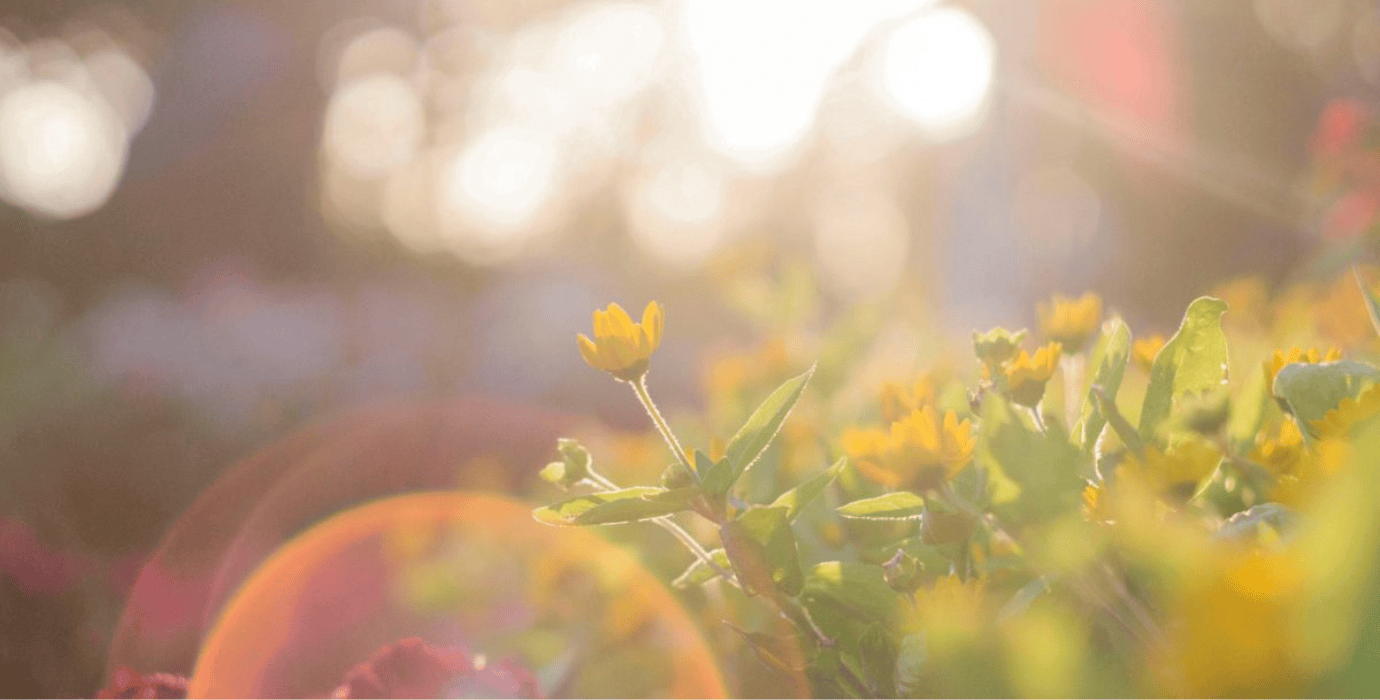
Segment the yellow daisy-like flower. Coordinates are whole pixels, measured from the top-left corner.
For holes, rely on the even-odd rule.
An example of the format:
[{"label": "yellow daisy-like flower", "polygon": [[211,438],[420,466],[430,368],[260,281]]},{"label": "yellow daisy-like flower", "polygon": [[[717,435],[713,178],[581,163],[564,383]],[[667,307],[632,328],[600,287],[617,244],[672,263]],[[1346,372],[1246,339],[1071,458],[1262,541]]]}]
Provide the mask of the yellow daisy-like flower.
[{"label": "yellow daisy-like flower", "polygon": [[1058,342],[1072,353],[1080,352],[1100,326],[1103,310],[1103,301],[1097,294],[1088,292],[1076,300],[1056,294],[1050,303],[1041,303],[1038,308],[1040,319],[1041,329],[1045,336]]},{"label": "yellow daisy-like flower", "polygon": [[1160,496],[1181,501],[1187,500],[1196,489],[1197,485],[1215,469],[1223,456],[1215,446],[1200,440],[1187,440],[1165,450],[1153,446],[1147,447],[1144,462],[1132,458],[1123,463],[1116,474],[1118,479],[1126,478],[1138,481]]},{"label": "yellow daisy-like flower", "polygon": [[884,384],[880,392],[883,418],[889,422],[897,421],[909,413],[936,402],[938,390],[938,382],[933,374],[925,374],[909,386],[891,382]]},{"label": "yellow daisy-like flower", "polygon": [[1311,428],[1320,438],[1344,438],[1355,426],[1372,418],[1380,413],[1380,385],[1374,385],[1364,390],[1356,398],[1346,397],[1334,408],[1326,412],[1323,418],[1310,423]]},{"label": "yellow daisy-like flower", "polygon": [[663,313],[659,304],[654,301],[647,305],[640,323],[634,323],[625,310],[616,303],[610,304],[607,310],[594,310],[593,317],[594,341],[580,333],[577,339],[581,355],[590,366],[608,372],[618,379],[631,382],[640,379],[647,371],[650,355],[659,347],[663,326]]},{"label": "yellow daisy-like flower", "polygon": [[1276,475],[1290,474],[1294,472],[1304,454],[1305,449],[1302,434],[1294,420],[1287,419],[1281,422],[1277,435],[1272,437],[1267,432],[1263,432],[1256,446],[1250,454],[1250,458]]},{"label": "yellow daisy-like flower", "polygon": [[1296,347],[1286,351],[1275,351],[1271,359],[1264,361],[1263,365],[1266,376],[1268,387],[1272,387],[1277,374],[1286,364],[1301,363],[1307,363],[1314,364],[1338,361],[1342,359],[1341,351],[1336,346],[1329,348],[1324,354],[1315,347],[1306,350]]},{"label": "yellow daisy-like flower", "polygon": [[1166,338],[1158,333],[1150,336],[1134,340],[1131,353],[1133,362],[1146,372],[1150,371],[1157,355],[1166,343]]},{"label": "yellow daisy-like flower", "polygon": [[877,429],[849,430],[842,438],[843,447],[864,475],[885,486],[920,491],[936,488],[959,473],[970,462],[975,443],[970,422],[966,419],[959,421],[954,411],[947,411],[942,418],[933,406],[928,405],[892,423],[888,430]]},{"label": "yellow daisy-like flower", "polygon": [[1033,356],[1023,350],[1010,362],[1003,366],[1008,393],[1013,402],[1032,407],[1036,406],[1043,397],[1046,384],[1057,366],[1063,346],[1058,342],[1053,342],[1037,351]]}]

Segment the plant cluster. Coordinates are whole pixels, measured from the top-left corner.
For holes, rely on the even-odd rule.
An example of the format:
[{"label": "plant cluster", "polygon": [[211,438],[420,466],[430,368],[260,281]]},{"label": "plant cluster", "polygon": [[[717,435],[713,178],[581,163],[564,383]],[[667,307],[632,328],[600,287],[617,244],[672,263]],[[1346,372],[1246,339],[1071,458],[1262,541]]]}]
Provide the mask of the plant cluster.
[{"label": "plant cluster", "polygon": [[[1259,280],[1239,280],[1189,304],[1175,333],[1139,337],[1094,294],[1042,303],[1036,332],[998,328],[972,334],[972,360],[945,354],[926,368],[863,388],[876,400],[849,402],[863,349],[876,335],[876,319],[848,324],[817,346],[817,363],[767,391],[803,352],[789,337],[774,337],[755,350],[718,358],[706,373],[707,411],[675,431],[652,400],[646,378],[663,331],[663,309],[653,301],[638,323],[616,304],[594,314],[594,338],[578,338],[586,362],[630,386],[672,455],[657,484],[620,486],[596,469],[590,450],[567,438],[541,477],[578,494],[534,511],[536,519],[552,525],[589,526],[647,521],[671,533],[694,557],[673,583],[706,619],[774,672],[804,678],[820,697],[1366,694],[1378,686],[1368,657],[1380,645],[1380,599],[1374,583],[1380,556],[1380,517],[1372,503],[1380,487],[1380,385],[1374,355],[1380,305],[1366,279],[1373,271],[1357,268],[1328,286],[1296,285],[1273,296]],[[728,440],[713,437],[731,415],[748,416]],[[745,401],[750,394],[767,397],[751,411]]]}]

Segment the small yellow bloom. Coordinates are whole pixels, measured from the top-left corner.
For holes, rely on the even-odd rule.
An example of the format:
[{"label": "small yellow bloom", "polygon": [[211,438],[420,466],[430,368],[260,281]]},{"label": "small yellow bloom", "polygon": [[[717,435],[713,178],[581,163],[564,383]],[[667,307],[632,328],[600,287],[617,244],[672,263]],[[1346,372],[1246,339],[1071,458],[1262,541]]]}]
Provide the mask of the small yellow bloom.
[{"label": "small yellow bloom", "polygon": [[892,423],[889,429],[848,430],[842,438],[843,447],[865,476],[885,486],[921,491],[935,488],[958,474],[970,462],[975,443],[970,422],[966,419],[959,421],[954,411],[947,411],[942,418],[933,406],[928,405]]},{"label": "small yellow bloom", "polygon": [[1272,388],[1274,380],[1280,370],[1287,364],[1300,363],[1307,363],[1314,364],[1338,361],[1342,359],[1341,351],[1335,345],[1322,354],[1316,347],[1305,350],[1295,347],[1287,351],[1275,351],[1271,359],[1264,361],[1263,365],[1269,389]]},{"label": "small yellow bloom", "polygon": [[1041,303],[1038,308],[1042,332],[1046,337],[1058,342],[1072,353],[1080,352],[1100,326],[1103,309],[1103,301],[1097,294],[1088,292],[1076,300],[1056,294],[1050,303]]},{"label": "small yellow bloom", "polygon": [[884,384],[881,391],[882,416],[888,422],[894,422],[911,412],[935,403],[938,391],[938,383],[933,374],[925,374],[909,386],[891,382]]},{"label": "small yellow bloom", "polygon": [[1133,342],[1132,351],[1132,358],[1135,364],[1148,373],[1152,367],[1155,359],[1167,341],[1161,334],[1155,334],[1144,338],[1137,339]]},{"label": "small yellow bloom", "polygon": [[1051,377],[1058,363],[1062,348],[1060,342],[1053,342],[1037,351],[1033,356],[1023,350],[1010,362],[1003,366],[1009,396],[1014,402],[1031,407],[1036,406],[1043,397],[1046,384]]},{"label": "small yellow bloom", "polygon": [[1197,440],[1187,440],[1165,450],[1152,446],[1146,448],[1145,462],[1132,458],[1123,463],[1117,473],[1117,478],[1134,479],[1147,487],[1154,493],[1169,500],[1185,501],[1192,495],[1201,481],[1215,470],[1222,458],[1220,451],[1211,444]]},{"label": "small yellow bloom", "polygon": [[1321,438],[1345,438],[1354,427],[1380,414],[1380,385],[1374,385],[1364,390],[1355,398],[1349,397],[1342,399],[1338,406],[1326,412],[1323,418],[1310,423],[1311,428]]},{"label": "small yellow bloom", "polygon": [[647,372],[650,355],[659,347],[663,326],[663,313],[659,304],[654,301],[648,304],[644,311],[641,323],[634,323],[624,309],[616,303],[610,304],[607,310],[594,310],[593,317],[594,341],[580,333],[577,339],[580,351],[586,362],[592,367],[606,371],[622,381],[637,381]]},{"label": "small yellow bloom", "polygon": [[1278,476],[1293,473],[1304,453],[1304,444],[1302,434],[1294,420],[1286,419],[1281,422],[1277,435],[1273,437],[1263,430],[1257,444],[1250,455],[1251,459]]}]

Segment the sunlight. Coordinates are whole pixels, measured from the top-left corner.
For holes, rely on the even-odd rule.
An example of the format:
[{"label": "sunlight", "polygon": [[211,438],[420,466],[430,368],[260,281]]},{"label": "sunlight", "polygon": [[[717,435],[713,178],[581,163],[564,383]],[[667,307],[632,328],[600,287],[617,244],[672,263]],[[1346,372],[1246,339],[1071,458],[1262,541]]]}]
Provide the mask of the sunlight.
[{"label": "sunlight", "polygon": [[848,295],[879,296],[893,289],[899,282],[903,273],[909,248],[909,230],[905,216],[893,200],[871,189],[858,188],[853,191],[832,196],[822,201],[816,212],[814,241],[817,258],[829,284],[838,291]]},{"label": "sunlight", "polygon": [[945,7],[923,13],[894,30],[887,39],[883,58],[879,66],[880,82],[885,95],[895,108],[935,139],[944,140],[964,135],[978,124],[991,87],[995,58],[995,47],[991,35],[972,14],[957,8]]},{"label": "sunlight", "polygon": [[701,115],[710,145],[752,170],[769,171],[783,166],[791,150],[809,133],[832,74],[852,56],[867,33],[879,23],[925,5],[925,0],[888,2],[791,4],[766,2],[731,3],[683,2],[680,21],[694,66]]}]

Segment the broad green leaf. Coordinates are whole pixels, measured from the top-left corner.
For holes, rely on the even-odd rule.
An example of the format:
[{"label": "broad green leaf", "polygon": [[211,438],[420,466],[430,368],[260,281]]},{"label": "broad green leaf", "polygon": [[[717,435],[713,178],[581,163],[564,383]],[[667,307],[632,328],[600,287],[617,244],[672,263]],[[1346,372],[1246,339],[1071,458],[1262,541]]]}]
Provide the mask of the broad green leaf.
[{"label": "broad green leaf", "polygon": [[858,500],[841,506],[837,510],[840,514],[850,518],[890,520],[918,519],[924,511],[925,501],[920,495],[907,491],[897,491],[880,496]]},{"label": "broad green leaf", "polygon": [[897,613],[899,597],[886,582],[883,569],[879,566],[856,563],[846,563],[832,561],[820,563],[811,568],[806,580],[802,599],[811,607],[822,603],[836,608],[859,621],[886,623]]},{"label": "broad green leaf", "polygon": [[1227,309],[1226,303],[1213,297],[1200,297],[1189,305],[1179,329],[1158,354],[1152,366],[1141,412],[1139,430],[1141,437],[1147,440],[1152,439],[1160,426],[1170,415],[1175,398],[1187,393],[1201,393],[1218,387],[1226,381],[1227,367],[1227,339],[1221,327],[1221,318]]},{"label": "broad green leaf", "polygon": [[1115,402],[1098,388],[1094,386],[1093,393],[1103,417],[1107,421],[1107,425],[1126,448],[1135,454],[1143,457],[1145,450],[1145,446],[1139,434],[1122,415]]},{"label": "broad green leaf", "polygon": [[777,497],[772,503],[771,507],[786,507],[788,520],[794,521],[802,509],[822,494],[829,484],[834,481],[847,463],[847,457],[840,459],[827,469]]},{"label": "broad green leaf", "polygon": [[785,382],[768,396],[726,446],[724,459],[714,465],[701,479],[705,489],[712,494],[723,494],[729,491],[737,480],[765,450],[776,435],[784,421],[800,397],[814,371],[813,367],[806,372]]},{"label": "broad green leaf", "polygon": [[[705,583],[719,576],[720,573],[697,557],[681,575],[674,580],[672,584],[674,588],[688,588]],[[710,558],[724,570],[728,570],[730,566],[728,556],[724,549],[718,548],[709,552]]]},{"label": "broad green leaf", "polygon": [[1344,360],[1337,362],[1317,364],[1303,363],[1292,363],[1281,368],[1275,378],[1272,390],[1273,394],[1283,398],[1296,418],[1300,420],[1306,436],[1313,434],[1311,423],[1324,417],[1326,412],[1336,407],[1343,399],[1356,397],[1365,386],[1380,381],[1380,368],[1353,360]]},{"label": "broad green leaf", "polygon": [[998,498],[994,492],[993,502],[998,510],[1020,519],[1042,520],[1073,507],[1079,500],[1082,487],[1080,472],[1083,456],[1080,449],[1071,444],[1055,422],[1045,434],[1035,431],[1018,418],[1013,407],[999,396],[987,396],[983,402],[982,428],[977,443],[978,454],[991,471],[994,488],[998,488],[1004,479],[1019,487],[1016,498]]},{"label": "broad green leaf", "polygon": [[928,652],[925,634],[917,632],[906,635],[900,642],[895,674],[895,689],[900,697],[921,697],[922,689],[921,684],[928,666]]},{"label": "broad green leaf", "polygon": [[884,698],[895,697],[895,677],[899,650],[898,645],[886,625],[872,624],[859,640],[858,647],[864,673],[863,678],[870,682],[875,696]]},{"label": "broad green leaf", "polygon": [[790,596],[799,595],[804,582],[796,542],[785,507],[752,508],[721,526],[720,535],[730,562],[747,592],[752,593],[769,593],[776,589]]},{"label": "broad green leaf", "polygon": [[1080,422],[1075,430],[1085,451],[1091,451],[1106,421],[1094,392],[1094,387],[1099,387],[1106,396],[1114,401],[1120,386],[1131,350],[1131,334],[1125,322],[1116,316],[1103,323],[1100,338],[1091,357],[1090,365],[1094,370],[1083,407]]},{"label": "broad green leaf", "polygon": [[656,487],[632,487],[615,491],[578,496],[552,505],[535,509],[533,515],[538,521],[553,525],[596,525],[638,521],[667,515],[687,509],[698,491],[692,488],[668,490]]}]

